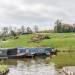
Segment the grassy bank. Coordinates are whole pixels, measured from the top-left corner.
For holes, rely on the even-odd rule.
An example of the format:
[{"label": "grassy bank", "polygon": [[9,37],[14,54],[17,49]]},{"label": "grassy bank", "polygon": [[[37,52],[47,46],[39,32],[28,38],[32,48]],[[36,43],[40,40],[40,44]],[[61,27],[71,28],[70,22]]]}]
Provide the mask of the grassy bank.
[{"label": "grassy bank", "polygon": [[36,34],[22,35],[20,35],[18,39],[15,39],[11,38],[7,39],[7,41],[1,43],[3,47],[34,47],[43,46],[52,47],[56,48],[60,50],[73,49],[75,49],[75,33],[48,33],[48,34],[51,39],[42,40],[41,42],[36,43],[32,42],[30,43],[28,42],[33,35],[37,35]]},{"label": "grassy bank", "polygon": [[75,66],[75,53],[69,53],[71,54],[67,53],[63,53],[62,52],[58,53],[58,55],[52,58],[51,61],[51,62],[55,62],[57,68],[62,68],[64,66]]}]

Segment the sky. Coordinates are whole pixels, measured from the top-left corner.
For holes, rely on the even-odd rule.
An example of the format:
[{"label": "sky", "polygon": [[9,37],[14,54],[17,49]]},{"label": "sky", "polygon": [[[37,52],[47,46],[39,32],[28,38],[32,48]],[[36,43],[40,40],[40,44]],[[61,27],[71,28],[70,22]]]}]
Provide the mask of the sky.
[{"label": "sky", "polygon": [[54,24],[57,19],[61,19],[63,21],[67,23],[75,23],[75,0],[0,0],[0,27],[5,26],[16,26],[18,27],[23,25],[33,27],[31,26],[37,25],[42,29],[49,29],[49,27],[52,28],[54,27]]}]

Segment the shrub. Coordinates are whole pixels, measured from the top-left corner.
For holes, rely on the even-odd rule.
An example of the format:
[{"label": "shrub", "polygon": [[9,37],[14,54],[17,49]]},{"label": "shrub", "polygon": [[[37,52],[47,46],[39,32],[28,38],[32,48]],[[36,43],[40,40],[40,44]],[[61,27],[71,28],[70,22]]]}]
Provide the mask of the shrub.
[{"label": "shrub", "polygon": [[6,41],[5,37],[4,39],[3,37],[2,41]]},{"label": "shrub", "polygon": [[49,39],[51,38],[47,35],[43,34],[38,34],[34,36],[30,39],[30,42],[37,42],[35,41],[39,42],[37,41],[41,42],[40,41],[45,39]]}]

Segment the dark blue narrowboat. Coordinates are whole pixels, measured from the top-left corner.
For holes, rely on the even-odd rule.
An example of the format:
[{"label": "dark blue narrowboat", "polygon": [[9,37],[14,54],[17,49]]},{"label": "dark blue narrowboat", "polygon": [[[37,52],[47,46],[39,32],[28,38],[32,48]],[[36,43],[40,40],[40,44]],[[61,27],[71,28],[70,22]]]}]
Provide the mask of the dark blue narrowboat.
[{"label": "dark blue narrowboat", "polygon": [[54,48],[50,48],[46,47],[48,48],[1,48],[0,51],[0,58],[18,58],[22,57],[31,56],[43,55],[47,55],[48,56],[56,53],[56,50]]}]

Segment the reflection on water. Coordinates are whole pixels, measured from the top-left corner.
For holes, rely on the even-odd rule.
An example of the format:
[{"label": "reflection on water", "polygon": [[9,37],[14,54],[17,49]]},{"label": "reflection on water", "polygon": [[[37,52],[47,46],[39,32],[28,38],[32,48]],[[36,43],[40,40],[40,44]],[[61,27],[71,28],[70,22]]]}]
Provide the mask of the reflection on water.
[{"label": "reflection on water", "polygon": [[26,58],[21,60],[18,60],[14,59],[16,60],[10,59],[12,60],[8,60],[5,62],[9,64],[9,68],[10,70],[8,74],[6,75],[56,75],[55,67],[53,63],[49,64],[46,64],[45,61],[46,58],[36,58],[34,59],[30,58]]}]

